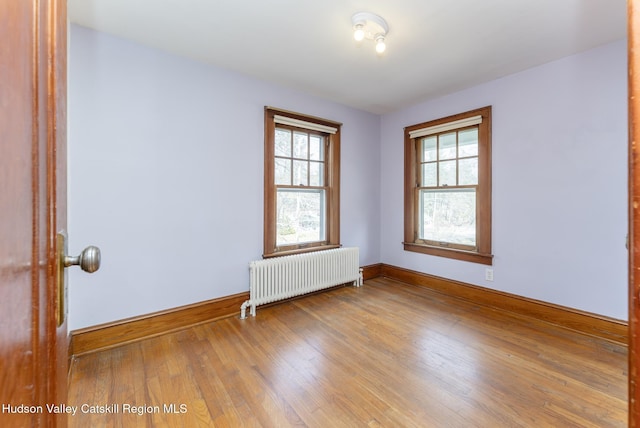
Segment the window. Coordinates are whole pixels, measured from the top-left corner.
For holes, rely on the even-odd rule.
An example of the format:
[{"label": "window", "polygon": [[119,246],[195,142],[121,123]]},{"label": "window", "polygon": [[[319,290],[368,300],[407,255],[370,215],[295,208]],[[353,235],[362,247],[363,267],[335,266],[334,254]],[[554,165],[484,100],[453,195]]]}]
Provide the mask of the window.
[{"label": "window", "polygon": [[492,265],[491,244],[491,106],[456,115],[415,125],[405,128],[405,227],[404,250]]},{"label": "window", "polygon": [[339,247],[339,198],[340,123],[267,107],[265,107],[265,138],[264,257],[274,256]]}]

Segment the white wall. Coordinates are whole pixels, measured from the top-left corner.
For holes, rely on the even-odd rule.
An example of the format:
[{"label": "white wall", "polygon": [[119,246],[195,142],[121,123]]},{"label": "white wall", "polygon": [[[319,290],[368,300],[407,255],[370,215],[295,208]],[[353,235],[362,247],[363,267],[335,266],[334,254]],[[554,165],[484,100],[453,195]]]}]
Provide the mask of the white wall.
[{"label": "white wall", "polygon": [[341,239],[344,246],[360,246],[362,265],[380,262],[379,211],[380,117],[179,57],[73,25],[70,34],[69,75],[69,252],[78,254],[84,246],[94,244],[102,248],[102,268],[92,276],[75,269],[70,271],[70,330],[233,294],[248,291],[248,261],[261,258],[263,225],[263,107],[269,105],[342,122]]},{"label": "white wall", "polygon": [[[381,117],[381,262],[620,319],[627,320],[627,253],[625,249],[625,236],[627,232],[627,86],[626,41],[620,41]],[[493,105],[493,226],[494,282],[484,281],[485,266],[403,251],[403,127],[480,107]]]}]

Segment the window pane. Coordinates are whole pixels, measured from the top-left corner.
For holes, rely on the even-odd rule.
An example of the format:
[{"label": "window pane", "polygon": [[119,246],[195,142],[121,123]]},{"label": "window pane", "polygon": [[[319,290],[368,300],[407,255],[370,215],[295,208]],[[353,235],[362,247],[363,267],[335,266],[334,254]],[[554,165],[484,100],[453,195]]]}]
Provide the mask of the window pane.
[{"label": "window pane", "polygon": [[458,189],[456,190],[440,191],[420,190],[420,215],[421,221],[419,234],[421,239],[456,244],[476,246],[476,194],[475,189]]},{"label": "window pane", "polygon": [[288,130],[280,129],[276,129],[275,134],[275,155],[285,157],[291,157],[291,132]]},{"label": "window pane", "polygon": [[293,160],[293,185],[308,186],[308,161],[301,161]]},{"label": "window pane", "polygon": [[449,161],[439,162],[439,186],[449,185],[452,186],[456,185],[456,160]]},{"label": "window pane", "polygon": [[294,135],[294,143],[293,158],[308,159],[308,134],[295,132]]},{"label": "window pane", "polygon": [[310,154],[309,158],[312,160],[324,161],[324,156],[323,149],[324,145],[322,144],[323,140],[321,137],[311,135],[310,138]]},{"label": "window pane", "polygon": [[437,136],[433,136],[422,139],[422,162],[433,161],[437,160],[437,152],[436,154],[437,146]]},{"label": "window pane", "polygon": [[474,185],[478,184],[478,158],[476,157],[459,160],[459,185]]},{"label": "window pane", "polygon": [[309,186],[324,186],[324,181],[323,172],[324,164],[320,162],[310,162],[309,165],[310,169],[309,174]]},{"label": "window pane", "polygon": [[458,136],[459,140],[459,157],[476,156],[478,155],[478,128],[472,128],[464,131],[460,131]]},{"label": "window pane", "polygon": [[440,160],[447,159],[454,159],[456,156],[456,131],[451,133],[439,135],[439,156]]},{"label": "window pane", "polygon": [[421,186],[426,187],[433,186],[433,187],[437,186],[437,163],[433,162],[431,163],[422,164],[422,179]]},{"label": "window pane", "polygon": [[325,241],[325,190],[301,190],[281,189],[277,191],[277,220],[276,230],[277,238],[277,245],[291,245],[300,243]]},{"label": "window pane", "polygon": [[287,159],[275,158],[275,185],[291,185],[291,160]]}]

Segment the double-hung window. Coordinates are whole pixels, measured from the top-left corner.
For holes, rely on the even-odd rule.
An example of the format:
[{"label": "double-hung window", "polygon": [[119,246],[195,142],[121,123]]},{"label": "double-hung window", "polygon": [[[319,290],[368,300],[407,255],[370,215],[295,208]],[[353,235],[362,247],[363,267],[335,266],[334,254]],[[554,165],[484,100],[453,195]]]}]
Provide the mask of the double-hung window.
[{"label": "double-hung window", "polygon": [[341,124],[331,121],[267,107],[265,111],[265,168],[264,253],[265,257],[315,250],[339,247],[339,176],[340,130]]},{"label": "double-hung window", "polygon": [[405,250],[487,264],[492,264],[491,247],[491,106],[480,109],[412,126],[405,128]]}]

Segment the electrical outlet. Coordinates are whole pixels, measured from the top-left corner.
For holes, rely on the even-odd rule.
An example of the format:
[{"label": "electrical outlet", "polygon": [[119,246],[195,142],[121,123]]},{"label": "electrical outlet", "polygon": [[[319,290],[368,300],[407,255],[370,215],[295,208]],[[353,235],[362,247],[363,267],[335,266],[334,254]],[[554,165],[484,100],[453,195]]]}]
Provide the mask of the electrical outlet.
[{"label": "electrical outlet", "polygon": [[485,273],[485,280],[488,281],[493,281],[494,277],[494,273],[492,268],[486,268]]}]

